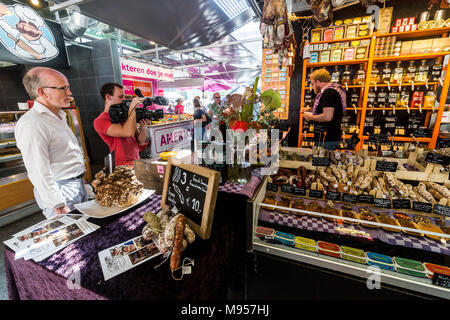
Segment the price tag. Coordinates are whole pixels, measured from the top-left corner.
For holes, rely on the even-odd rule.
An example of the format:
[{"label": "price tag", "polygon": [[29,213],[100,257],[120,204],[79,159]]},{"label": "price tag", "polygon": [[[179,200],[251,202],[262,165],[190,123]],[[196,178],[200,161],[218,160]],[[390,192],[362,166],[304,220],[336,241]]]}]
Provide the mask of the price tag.
[{"label": "price tag", "polygon": [[389,141],[388,135],[386,134],[369,134],[369,142],[376,143],[388,143]]},{"label": "price tag", "polygon": [[434,273],[433,275],[432,282],[435,286],[436,285],[446,288],[450,288],[450,276],[438,273]]},{"label": "price tag", "polygon": [[347,143],[347,149],[352,150],[354,150],[356,146],[360,141],[360,139],[357,134],[353,134]]},{"label": "price tag", "polygon": [[429,129],[422,128],[418,128],[414,130],[413,135],[416,137],[423,137],[425,138],[430,136],[431,132],[431,130]]},{"label": "price tag", "polygon": [[319,198],[322,199],[323,197],[323,191],[315,190],[310,190],[309,193],[309,197],[315,198]]},{"label": "price tag", "polygon": [[411,209],[411,204],[410,200],[406,199],[394,199],[392,200],[393,208],[396,209]]},{"label": "price tag", "polygon": [[376,164],[376,171],[392,172],[396,172],[397,170],[398,164],[397,162],[381,161],[377,161]]},{"label": "price tag", "polygon": [[380,208],[391,209],[391,203],[390,199],[376,198],[374,200],[374,207]]},{"label": "price tag", "polygon": [[306,196],[306,190],[307,189],[303,188],[294,187],[293,190],[293,194],[295,195]]},{"label": "price tag", "polygon": [[340,201],[341,195],[342,194],[338,192],[328,191],[326,194],[326,198],[327,200]]},{"label": "price tag", "polygon": [[342,201],[344,202],[353,203],[351,204],[356,204],[358,199],[358,196],[349,194],[347,193],[343,193],[342,196]]},{"label": "price tag", "polygon": [[273,191],[274,192],[278,192],[278,186],[274,184],[270,183],[267,183],[267,190]]},{"label": "price tag", "polygon": [[314,166],[318,166],[329,167],[330,165],[330,159],[326,157],[313,157],[312,160],[312,165]]},{"label": "price tag", "polygon": [[428,152],[426,158],[425,157],[425,162],[442,165],[446,166],[450,164],[450,157],[443,155],[438,154],[430,152]]},{"label": "price tag", "polygon": [[440,204],[435,204],[433,209],[433,213],[443,215],[449,217],[450,217],[450,206],[438,205]]},{"label": "price tag", "polygon": [[374,197],[371,195],[362,195],[358,196],[358,203],[374,204]]},{"label": "price tag", "polygon": [[450,139],[443,139],[439,141],[439,148],[449,148],[450,146]]},{"label": "price tag", "polygon": [[413,210],[415,211],[427,213],[431,213],[432,211],[433,205],[430,203],[413,201]]},{"label": "price tag", "polygon": [[286,193],[293,193],[293,191],[294,187],[290,185],[282,185],[281,188],[281,192]]}]

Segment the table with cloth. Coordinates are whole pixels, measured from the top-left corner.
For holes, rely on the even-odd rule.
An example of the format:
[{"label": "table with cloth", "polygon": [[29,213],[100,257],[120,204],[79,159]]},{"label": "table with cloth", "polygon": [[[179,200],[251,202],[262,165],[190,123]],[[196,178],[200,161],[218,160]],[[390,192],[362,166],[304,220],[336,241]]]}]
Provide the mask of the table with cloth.
[{"label": "table with cloth", "polygon": [[146,211],[159,212],[162,197],[154,194],[138,205],[122,213],[103,219],[88,218],[90,222],[100,226],[98,230],[80,239],[44,260],[37,262],[21,259],[15,260],[13,251],[6,247],[4,251],[5,267],[9,297],[11,299],[164,299],[194,299],[226,299],[230,292],[241,294],[244,287],[244,278],[247,223],[246,218],[247,203],[251,200],[261,180],[261,174],[255,174],[247,185],[224,189],[219,192],[217,199],[210,239],[204,240],[199,237],[182,252],[182,259],[188,257],[195,260],[192,274],[185,275],[179,282],[173,279],[167,262],[155,269],[162,260],[161,256],[152,259],[107,281],[104,280],[98,255],[99,252],[140,235],[145,223],[143,216]]}]

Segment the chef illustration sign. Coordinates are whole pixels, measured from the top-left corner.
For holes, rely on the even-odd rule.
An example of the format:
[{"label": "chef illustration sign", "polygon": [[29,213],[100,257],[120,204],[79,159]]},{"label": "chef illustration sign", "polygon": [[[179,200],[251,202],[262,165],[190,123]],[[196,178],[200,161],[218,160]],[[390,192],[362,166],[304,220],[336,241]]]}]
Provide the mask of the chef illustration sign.
[{"label": "chef illustration sign", "polygon": [[0,2],[0,56],[1,60],[22,64],[45,65],[45,66],[62,67],[67,66],[67,59],[60,25],[42,18],[36,11],[29,7],[20,4],[6,5]]}]

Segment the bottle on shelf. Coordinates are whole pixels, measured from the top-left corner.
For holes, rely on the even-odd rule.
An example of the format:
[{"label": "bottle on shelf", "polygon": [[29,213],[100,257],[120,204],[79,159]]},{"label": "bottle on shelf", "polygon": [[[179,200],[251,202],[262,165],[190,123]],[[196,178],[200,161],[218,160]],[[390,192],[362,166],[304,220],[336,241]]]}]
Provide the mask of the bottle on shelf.
[{"label": "bottle on shelf", "polygon": [[431,77],[430,81],[433,82],[439,82],[441,79],[442,68],[442,64],[440,61],[440,59],[436,59],[434,65],[432,66]]},{"label": "bottle on shelf", "polygon": [[341,73],[338,66],[335,66],[335,70],[333,72],[331,76],[331,82],[338,83],[340,83],[341,75]]},{"label": "bottle on shelf", "polygon": [[400,107],[407,108],[409,114],[410,112],[409,106],[410,100],[411,92],[407,89],[409,88],[403,88],[400,93],[399,96],[399,98],[397,102],[397,107]]},{"label": "bottle on shelf", "polygon": [[385,62],[385,64],[382,70],[381,81],[384,84],[386,84],[390,82],[392,73],[392,68],[391,70],[390,64],[389,62]]},{"label": "bottle on shelf", "polygon": [[357,108],[359,103],[359,94],[356,92],[352,92],[350,96],[350,101],[351,107],[354,111],[356,115],[357,112]]},{"label": "bottle on shelf", "polygon": [[431,108],[434,113],[435,111],[435,103],[437,98],[437,94],[436,91],[432,90],[428,90],[424,95],[423,100],[423,107],[429,109]]},{"label": "bottle on shelf", "polygon": [[399,99],[399,93],[397,89],[396,88],[392,88],[388,95],[388,104],[389,108],[393,108],[393,112],[395,113],[395,108]]},{"label": "bottle on shelf", "polygon": [[422,60],[415,77],[415,82],[419,82],[424,83],[428,82],[428,76],[429,68],[427,64],[427,60]]},{"label": "bottle on shelf", "polygon": [[412,94],[410,104],[410,108],[419,108],[420,112],[422,112],[422,106],[423,102],[424,92],[415,90]]},{"label": "bottle on shelf", "polygon": [[349,65],[347,65],[346,64],[345,69],[342,74],[342,85],[351,85],[351,71],[349,69]]},{"label": "bottle on shelf", "polygon": [[413,81],[415,81],[416,71],[417,73],[417,68],[414,64],[414,61],[410,61],[409,64],[409,65],[406,70],[405,77],[404,75],[403,83],[409,83]]},{"label": "bottle on shelf", "polygon": [[371,71],[370,78],[370,84],[372,84],[377,83],[375,84],[381,83],[380,71],[375,62]]},{"label": "bottle on shelf", "polygon": [[366,72],[365,72],[363,64],[360,64],[360,68],[357,72],[356,76],[354,80],[354,85],[363,85],[365,81],[366,76]]},{"label": "bottle on shelf", "polygon": [[397,84],[402,83],[402,82],[404,75],[404,69],[401,65],[401,61],[397,61],[397,65],[393,72],[391,76],[391,84]]},{"label": "bottle on shelf", "polygon": [[376,101],[379,108],[385,108],[388,102],[388,95],[384,88],[380,88],[377,95]]}]

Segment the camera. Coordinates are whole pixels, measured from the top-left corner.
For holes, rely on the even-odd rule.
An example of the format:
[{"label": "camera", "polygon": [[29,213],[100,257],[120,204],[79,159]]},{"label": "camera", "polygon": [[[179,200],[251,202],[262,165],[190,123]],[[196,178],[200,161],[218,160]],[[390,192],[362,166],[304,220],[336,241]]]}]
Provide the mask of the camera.
[{"label": "camera", "polygon": [[[136,108],[136,121],[138,122],[144,119],[155,121],[164,118],[164,114],[162,109],[152,110],[145,109],[152,104],[163,105],[168,105],[170,101],[166,98],[161,96],[156,96],[154,97],[149,97],[144,99],[142,103],[143,103],[144,107],[140,108]],[[131,102],[130,100],[126,100],[119,104],[111,105],[109,110],[109,114],[112,123],[118,123],[127,121],[129,108]],[[135,94],[139,97],[144,97],[139,89],[135,89]]]}]

